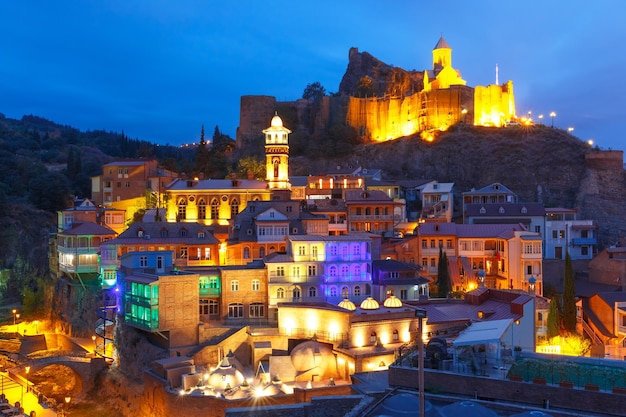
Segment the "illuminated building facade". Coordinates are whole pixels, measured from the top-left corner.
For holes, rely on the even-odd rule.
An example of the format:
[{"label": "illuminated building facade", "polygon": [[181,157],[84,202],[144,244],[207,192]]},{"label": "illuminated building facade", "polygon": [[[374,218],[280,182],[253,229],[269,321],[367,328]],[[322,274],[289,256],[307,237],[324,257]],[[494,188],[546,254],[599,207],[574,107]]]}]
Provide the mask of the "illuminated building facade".
[{"label": "illuminated building facade", "polygon": [[430,221],[451,222],[453,217],[454,209],[453,188],[455,183],[442,183],[435,181],[430,182],[419,186],[422,202],[422,209],[421,218],[425,221]]},{"label": "illuminated building facade", "polygon": [[[539,233],[528,231],[520,224],[466,224],[444,223],[422,223],[417,231],[421,242],[420,253],[422,265],[434,277],[437,273],[440,247],[447,253],[453,289],[454,291],[467,291],[482,285],[490,288],[522,290],[529,293],[534,286],[534,293],[541,295],[543,290],[542,275],[542,238]],[[483,283],[478,279],[483,278]],[[484,274],[481,278],[481,270]]]},{"label": "illuminated building facade", "polygon": [[391,236],[393,235],[395,225],[405,221],[405,211],[403,201],[390,199],[384,192],[376,190],[370,191],[348,190],[345,194],[345,203],[348,210],[348,229],[350,233],[363,232],[370,232],[375,234]]},{"label": "illuminated building facade", "polygon": [[350,97],[347,114],[347,123],[362,132],[371,140],[375,142],[390,140],[421,132],[424,139],[433,140],[431,132],[435,130],[442,131],[457,123],[473,124],[479,126],[504,126],[506,122],[516,118],[512,80],[500,85],[478,86],[474,88],[467,86],[459,71],[452,67],[452,49],[442,36],[432,50],[433,60],[433,69],[423,71],[423,90],[400,96],[371,97],[365,98]]},{"label": "illuminated building facade", "polygon": [[272,118],[270,127],[263,130],[265,137],[266,169],[266,179],[268,187],[273,193],[274,198],[290,199],[289,166],[289,148],[288,137],[291,131],[283,126],[283,121],[277,114]]},{"label": "illuminated building facade", "polygon": [[577,210],[564,208],[545,208],[545,232],[544,236],[545,246],[545,258],[552,259],[564,259],[568,251],[572,260],[586,259],[591,260],[597,251],[597,227],[592,220],[587,220],[577,219]]}]

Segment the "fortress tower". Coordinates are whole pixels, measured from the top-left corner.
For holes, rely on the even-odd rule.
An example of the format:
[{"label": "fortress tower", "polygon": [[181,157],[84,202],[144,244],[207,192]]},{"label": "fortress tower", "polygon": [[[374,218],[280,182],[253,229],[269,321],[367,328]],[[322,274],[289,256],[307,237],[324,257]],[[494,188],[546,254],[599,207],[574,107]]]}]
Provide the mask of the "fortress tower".
[{"label": "fortress tower", "polygon": [[266,180],[273,199],[290,199],[291,185],[289,182],[289,165],[288,167],[289,152],[288,135],[292,132],[284,126],[281,118],[276,114],[271,121],[271,126],[263,131],[265,135],[266,171]]}]

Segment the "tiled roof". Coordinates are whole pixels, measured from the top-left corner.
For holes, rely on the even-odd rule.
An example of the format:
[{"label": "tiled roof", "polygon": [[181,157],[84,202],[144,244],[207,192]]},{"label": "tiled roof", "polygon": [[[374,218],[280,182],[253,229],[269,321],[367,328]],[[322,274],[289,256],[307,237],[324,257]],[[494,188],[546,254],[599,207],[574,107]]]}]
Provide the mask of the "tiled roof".
[{"label": "tiled roof", "polygon": [[[260,190],[266,190],[268,185],[266,181],[262,180],[257,180],[237,179],[234,181],[230,179],[213,179],[191,180],[187,180],[177,179],[167,188],[172,191],[201,190]],[[191,181],[192,185],[190,188],[187,181]]]},{"label": "tiled roof", "polygon": [[391,203],[394,201],[386,195],[383,191],[377,190],[369,190],[365,191],[359,190],[346,190],[345,199],[346,205],[365,202],[380,202]]},{"label": "tiled roof", "polygon": [[479,238],[500,237],[504,238],[513,236],[513,231],[521,231],[525,230],[523,226],[519,224],[463,224],[449,223],[427,222],[421,224],[418,228],[418,236],[441,236],[452,235],[461,238],[468,238],[472,237]]},{"label": "tiled roof", "polygon": [[390,259],[385,260],[372,260],[372,267],[374,270],[387,271],[414,271],[416,272],[421,270],[420,266],[403,262],[396,260]]},{"label": "tiled roof", "polygon": [[[205,245],[218,244],[219,240],[213,236],[212,230],[208,227],[199,223],[181,223],[159,222],[136,222],[131,224],[128,228],[115,239],[111,240],[106,244],[136,244],[148,242],[153,242],[153,244],[164,243],[183,243]],[[198,234],[204,231],[204,238],[198,238]],[[181,236],[182,230],[186,231],[186,236]],[[141,230],[143,236],[139,236]]]},{"label": "tiled roof", "polygon": [[115,232],[111,229],[105,226],[102,226],[95,223],[89,222],[85,222],[81,223],[75,223],[68,229],[63,231],[60,235],[115,235]]},{"label": "tiled roof", "polygon": [[500,183],[493,183],[489,185],[477,190],[470,190],[472,191],[462,193],[463,195],[482,194],[509,194],[516,195],[509,188]]}]

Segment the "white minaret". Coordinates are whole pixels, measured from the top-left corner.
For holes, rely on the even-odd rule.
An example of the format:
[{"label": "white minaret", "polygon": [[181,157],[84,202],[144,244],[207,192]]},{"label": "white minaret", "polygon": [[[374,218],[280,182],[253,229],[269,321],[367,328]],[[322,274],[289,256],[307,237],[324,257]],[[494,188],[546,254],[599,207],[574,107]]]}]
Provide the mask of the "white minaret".
[{"label": "white minaret", "polygon": [[500,85],[499,84],[498,64],[496,64],[495,69],[495,76],[496,74],[495,83],[496,85]]},{"label": "white minaret", "polygon": [[292,132],[284,126],[281,118],[276,114],[271,121],[271,126],[263,131],[265,135],[266,169],[266,179],[269,188],[272,193],[272,198],[290,198],[289,168],[288,164],[289,152],[288,135]]}]

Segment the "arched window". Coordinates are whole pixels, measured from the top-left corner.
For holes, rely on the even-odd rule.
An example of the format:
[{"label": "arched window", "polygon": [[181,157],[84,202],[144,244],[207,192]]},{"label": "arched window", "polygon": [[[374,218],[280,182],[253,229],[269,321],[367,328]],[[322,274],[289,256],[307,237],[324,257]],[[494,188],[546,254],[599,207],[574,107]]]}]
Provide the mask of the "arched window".
[{"label": "arched window", "polygon": [[218,219],[219,217],[219,203],[217,199],[215,198],[213,198],[211,202],[211,219]]},{"label": "arched window", "polygon": [[270,254],[276,252],[276,250],[274,246],[270,246],[269,248],[269,252]]},{"label": "arched window", "polygon": [[276,293],[276,297],[279,299],[285,298],[285,292],[284,288],[281,287],[277,289]]},{"label": "arched window", "polygon": [[347,286],[343,286],[341,290],[341,295],[344,299],[349,297],[349,288]]},{"label": "arched window", "polygon": [[335,286],[331,286],[329,289],[329,296],[332,297],[337,297],[337,288]]},{"label": "arched window", "polygon": [[249,306],[249,317],[252,318],[260,318],[265,317],[264,311],[265,307],[263,303],[254,302],[256,303],[251,303]]},{"label": "arched window", "polygon": [[198,219],[206,219],[206,202],[204,199],[200,199],[197,204],[198,204]]},{"label": "arched window", "polygon": [[239,212],[239,203],[237,199],[235,198],[233,199],[232,199],[230,204],[231,208],[231,219],[234,219],[237,215]]},{"label": "arched window", "polygon": [[361,287],[357,285],[357,286],[354,287],[354,294],[357,298],[358,297],[361,295]]},{"label": "arched window", "polygon": [[346,277],[349,276],[349,267],[346,265],[342,265],[341,268],[341,275],[342,277]]},{"label": "arched window", "polygon": [[317,296],[317,292],[316,287],[310,287],[308,291],[308,296],[311,298],[313,298]]},{"label": "arched window", "polygon": [[398,330],[394,330],[392,334],[392,341],[394,342],[398,342],[399,340],[399,334]]},{"label": "arched window", "polygon": [[261,258],[265,257],[265,249],[264,247],[260,247],[259,250],[259,257]]},{"label": "arched window", "polygon": [[187,200],[184,198],[180,198],[178,201],[178,211],[177,220],[185,220],[186,218],[186,214]]},{"label": "arched window", "polygon": [[232,303],[228,305],[228,317],[231,318],[242,318],[244,317],[243,310],[243,304],[241,303]]},{"label": "arched window", "polygon": [[380,215],[380,208],[378,207],[376,207],[374,211],[375,215],[378,216]]},{"label": "arched window", "polygon": [[353,269],[353,275],[356,280],[360,280],[361,278],[361,266],[359,265],[355,265]]},{"label": "arched window", "polygon": [[335,265],[329,267],[329,277],[336,277],[337,273],[337,269]]},{"label": "arched window", "polygon": [[301,298],[301,289],[299,287],[295,287],[292,292],[293,296],[294,299],[298,299]]},{"label": "arched window", "polygon": [[365,215],[367,216],[371,215],[371,209],[370,207],[366,207],[365,210]]},{"label": "arched window", "polygon": [[375,344],[377,340],[377,336],[376,332],[373,331],[370,336],[370,342],[371,344]]},{"label": "arched window", "polygon": [[250,257],[250,248],[246,247],[244,247],[243,252],[243,258],[245,259],[249,259]]}]

